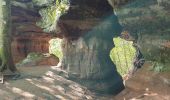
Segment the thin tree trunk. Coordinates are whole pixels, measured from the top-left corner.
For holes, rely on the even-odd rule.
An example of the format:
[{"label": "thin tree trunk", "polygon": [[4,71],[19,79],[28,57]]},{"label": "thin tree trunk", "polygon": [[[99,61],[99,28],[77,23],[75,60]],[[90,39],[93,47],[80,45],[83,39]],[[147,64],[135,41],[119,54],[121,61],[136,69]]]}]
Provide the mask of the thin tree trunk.
[{"label": "thin tree trunk", "polygon": [[11,23],[10,18],[11,14],[10,16],[11,11],[10,4],[10,0],[0,0],[0,29],[1,27],[0,32],[0,58],[1,62],[0,71],[3,72],[7,70],[11,72],[15,72],[16,70],[16,68],[13,62],[12,56],[11,53],[11,36],[10,38],[11,32]]}]

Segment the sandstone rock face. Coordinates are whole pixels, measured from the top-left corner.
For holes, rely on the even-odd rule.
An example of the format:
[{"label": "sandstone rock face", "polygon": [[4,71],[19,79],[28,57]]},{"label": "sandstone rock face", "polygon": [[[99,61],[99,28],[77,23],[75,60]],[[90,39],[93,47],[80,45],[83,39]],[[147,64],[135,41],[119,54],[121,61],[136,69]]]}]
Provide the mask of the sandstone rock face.
[{"label": "sandstone rock face", "polygon": [[14,60],[15,63],[19,62],[21,60],[26,57],[29,53],[33,52],[42,53],[48,53],[49,44],[48,41],[50,40],[50,36],[49,38],[47,34],[47,37],[42,37],[41,38],[42,34],[30,36],[29,35],[31,35],[30,33],[28,36],[21,36],[13,37],[12,48],[12,52]]},{"label": "sandstone rock face", "polygon": [[36,25],[36,22],[41,19],[41,18],[38,12],[38,8],[37,8],[33,5],[31,0],[20,0],[16,1],[13,1],[12,6],[12,41],[12,52],[15,64],[21,60],[26,57],[28,53],[33,52],[47,53],[48,51],[49,45],[48,41],[50,40],[52,36],[50,34],[46,33],[44,33],[42,29]]},{"label": "sandstone rock face", "polygon": [[[133,0],[135,1],[131,2],[124,6],[118,9],[117,14],[121,23],[125,30],[129,31],[131,35],[135,38],[140,49],[146,59],[146,60],[150,60],[152,63],[146,63],[141,70],[138,71],[132,78],[127,81],[125,87],[127,88],[122,92],[115,98],[116,100],[127,99],[132,99],[153,100],[164,100],[162,99],[169,100],[170,98],[170,89],[169,87],[170,83],[169,78],[170,80],[169,68],[170,70],[170,63],[169,65],[170,57],[169,59],[170,53],[170,30],[169,32],[170,26],[170,19],[169,21],[170,15],[170,1],[168,0]],[[151,70],[153,66],[157,66],[159,72],[155,72],[151,71]],[[153,61],[160,64],[157,65],[153,64]],[[162,68],[165,68],[164,72],[162,72]]]},{"label": "sandstone rock face", "polygon": [[170,29],[169,31],[170,25],[170,14],[169,16],[170,10],[170,1],[168,0],[144,0],[138,1],[140,0],[134,0],[133,2],[129,2],[127,5],[123,6],[119,9],[118,8],[117,14],[121,23],[125,30],[128,30],[133,37],[135,37],[141,50],[143,54],[147,60],[155,61],[161,63],[169,63],[170,59],[169,57],[170,55]]},{"label": "sandstone rock face", "polygon": [[63,32],[62,33],[64,36],[65,37],[72,39],[75,39],[81,36],[82,35],[86,34],[86,33],[94,28],[94,26],[99,25],[100,22],[102,22],[102,18],[103,19],[109,16],[113,13],[113,10],[111,6],[107,6],[110,4],[106,1],[108,0],[100,1],[102,0],[95,0],[91,1],[85,0],[80,1],[78,0],[70,0],[70,7],[66,14],[60,17],[60,19],[58,23]]},{"label": "sandstone rock face", "polygon": [[109,57],[110,51],[114,46],[113,41],[113,37],[115,37],[119,35],[121,31],[121,27],[119,23],[118,22],[117,16],[113,13],[113,9],[112,8],[107,1],[108,0],[95,0],[91,1],[87,0],[82,0],[81,2],[78,0],[70,0],[70,8],[67,12],[67,13],[61,16],[59,20],[58,24],[60,27],[62,32],[60,33],[64,36],[63,41],[62,48],[63,54],[62,65],[63,69],[67,71],[70,79],[78,82],[85,86],[93,91],[95,91],[105,93],[111,93],[115,94],[121,91],[124,87],[122,83],[122,79],[120,75],[118,73],[115,66]]},{"label": "sandstone rock face", "polygon": [[169,100],[170,98],[170,76],[169,72],[157,73],[153,73],[155,72],[148,71],[151,64],[152,63],[146,62],[142,69],[137,72],[136,72],[135,76],[125,82],[126,83],[125,86],[127,88],[115,97],[115,100],[119,100],[126,99],[128,100],[133,99],[152,100]]}]

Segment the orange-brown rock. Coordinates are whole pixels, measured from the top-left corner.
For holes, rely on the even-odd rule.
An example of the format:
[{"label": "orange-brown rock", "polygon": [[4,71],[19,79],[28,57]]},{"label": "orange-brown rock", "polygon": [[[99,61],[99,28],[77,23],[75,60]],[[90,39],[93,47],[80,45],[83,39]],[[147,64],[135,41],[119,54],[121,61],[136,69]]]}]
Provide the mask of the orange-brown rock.
[{"label": "orange-brown rock", "polygon": [[28,54],[29,53],[33,52],[44,53],[48,53],[49,44],[48,42],[52,37],[52,35],[48,33],[44,33],[42,29],[36,25],[36,22],[42,18],[40,16],[37,9],[31,10],[33,9],[25,9],[18,6],[12,6],[12,12],[11,10],[12,20],[12,52],[13,58],[15,63],[19,62],[19,61],[24,59]]},{"label": "orange-brown rock", "polygon": [[19,63],[15,64],[19,67],[30,67],[35,66],[33,67],[38,66],[57,66],[57,65],[59,62],[59,58],[55,57],[57,56],[51,55],[48,53],[46,53],[42,54],[38,53],[36,54],[40,54],[38,58],[29,58],[30,55],[29,55],[23,60]]},{"label": "orange-brown rock", "polygon": [[136,73],[135,74],[134,76],[125,82],[125,86],[126,88],[119,94],[115,97],[115,100],[148,100],[169,100],[170,98],[170,76],[169,72],[155,73],[157,72],[149,71],[151,64],[147,62],[143,67],[143,68]]},{"label": "orange-brown rock", "polygon": [[12,44],[12,52],[15,64],[16,63],[18,62],[27,56],[27,54],[32,53],[30,52],[44,53],[48,53],[49,44],[48,41],[52,38],[50,37],[46,34],[46,35],[42,33],[41,34],[40,36],[38,35],[29,34],[28,36],[22,36],[14,37]]},{"label": "orange-brown rock", "polygon": [[59,59],[53,55],[48,55],[35,63],[37,64],[35,65],[40,66],[47,66],[45,65],[51,66],[55,66],[59,63]]}]

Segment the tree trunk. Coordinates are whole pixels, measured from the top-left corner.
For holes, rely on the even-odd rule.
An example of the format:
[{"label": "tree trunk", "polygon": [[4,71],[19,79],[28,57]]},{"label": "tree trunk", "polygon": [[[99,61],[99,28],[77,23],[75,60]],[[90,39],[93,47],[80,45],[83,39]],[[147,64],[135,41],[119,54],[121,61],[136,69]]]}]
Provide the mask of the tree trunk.
[{"label": "tree trunk", "polygon": [[0,71],[2,72],[6,71],[15,72],[16,70],[16,68],[13,62],[13,60],[11,54],[11,36],[10,38],[11,32],[11,27],[10,29],[11,25],[10,16],[11,11],[9,10],[11,10],[10,7],[10,0],[0,0],[0,29],[1,27],[0,32],[0,58],[1,62]]}]

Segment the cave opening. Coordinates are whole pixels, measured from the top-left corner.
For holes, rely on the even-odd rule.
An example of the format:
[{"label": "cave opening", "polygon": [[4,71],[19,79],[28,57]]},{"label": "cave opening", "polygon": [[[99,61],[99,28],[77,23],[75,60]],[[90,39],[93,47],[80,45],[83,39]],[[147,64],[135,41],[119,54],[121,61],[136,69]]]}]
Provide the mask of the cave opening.
[{"label": "cave opening", "polygon": [[[59,26],[61,29],[61,33],[65,39],[64,41],[65,45],[64,49],[63,50],[59,48],[60,42],[55,42],[58,40],[53,39],[49,41],[50,40],[45,39],[46,43],[48,41],[50,46],[45,48],[49,48],[49,52],[54,55],[58,57],[59,57],[60,61],[62,60],[63,65],[68,72],[69,72],[71,77],[74,77],[78,79],[82,79],[83,85],[85,82],[85,86],[95,89],[95,87],[91,87],[94,84],[99,84],[96,87],[99,91],[105,91],[109,92],[112,91],[110,88],[123,88],[122,81],[121,77],[117,71],[115,64],[119,64],[120,62],[114,64],[110,59],[109,54],[114,45],[113,42],[113,37],[117,36],[121,31],[121,27],[118,21],[118,19],[114,12],[113,14],[112,7],[106,2],[108,1],[100,1],[105,3],[103,5],[107,5],[109,9],[109,11],[106,9],[101,10],[98,8],[101,3],[97,4],[93,7],[96,8],[93,13],[91,12],[86,13],[86,9],[79,9],[81,13],[77,13],[77,11],[73,9],[68,9],[70,10],[66,13],[62,12],[63,13],[57,15],[56,9],[52,9],[57,5],[53,5],[54,7],[40,10],[40,15],[42,16],[42,20],[35,25],[39,25],[46,32],[52,32],[55,28],[54,26],[59,23],[57,23],[58,19],[60,23],[65,28],[62,28],[60,24]],[[30,48],[36,49],[38,46],[41,50],[41,47],[39,43],[34,47],[27,47]],[[96,16],[91,16],[91,17],[84,15],[84,13],[91,15],[91,13],[95,15]],[[70,41],[69,39],[75,36],[79,37],[75,39]],[[117,59],[117,58],[113,56],[114,54],[112,53],[112,60]],[[74,19],[72,18],[74,14],[78,19]],[[40,55],[34,54],[30,54],[36,57]],[[83,16],[85,17],[83,19],[79,19],[82,15]],[[88,7],[84,7],[91,9],[87,4],[86,6]],[[128,65],[124,68],[131,66],[130,65],[126,64]],[[62,59],[63,55],[64,53],[64,60]],[[114,90],[115,94],[117,91],[115,90]],[[46,20],[48,19],[48,16],[50,20]],[[118,89],[119,93],[121,91]],[[37,36],[35,40],[37,40]],[[121,85],[121,87],[117,87]],[[102,88],[99,86],[103,86]],[[59,17],[61,15],[60,19]],[[48,36],[43,37],[44,38]],[[125,58],[124,55],[123,58]],[[71,8],[73,7],[72,5]],[[77,34],[79,35],[74,35]],[[63,54],[61,53],[64,52]],[[124,73],[126,72],[121,72]]]},{"label": "cave opening", "polygon": [[[87,99],[94,100],[109,94],[118,96],[121,98],[114,100],[129,99],[144,99],[149,100],[152,98],[158,97],[169,98],[169,94],[170,78],[169,74],[170,48],[169,12],[169,8],[170,1],[166,0],[98,0],[88,1],[90,0],[0,0],[0,8],[9,5],[11,7],[11,11],[0,11],[1,15],[11,12],[7,18],[12,21],[10,26],[8,22],[1,20],[0,26],[4,31],[3,26],[6,24],[11,32],[6,33],[11,33],[10,38],[6,36],[5,40],[12,40],[12,54],[3,51],[9,51],[4,49],[2,49],[1,66],[3,72],[9,72],[6,69],[10,68],[10,70],[15,72],[15,67],[10,60],[6,60],[5,56],[13,58],[9,56],[12,55],[17,68],[22,74],[14,76],[15,81],[12,81],[5,78],[5,84],[0,86],[2,91],[0,94],[0,98],[9,97],[8,99],[16,99],[22,96],[24,100],[25,97],[40,98],[56,100],[56,98],[61,100],[70,99],[76,100],[78,99],[82,100]],[[6,44],[2,42],[6,32],[1,32],[1,40],[0,44],[3,43],[4,47],[10,47],[10,44]],[[132,72],[134,76],[127,80],[126,75]],[[9,90],[18,97],[13,97],[13,94],[8,95]],[[3,73],[1,78],[1,71],[0,73],[0,80],[3,84]],[[100,100],[108,100],[113,98],[103,98]],[[8,66],[5,65],[6,61],[10,61]],[[11,6],[9,3],[4,3],[7,1],[11,1]],[[20,64],[16,63],[20,61],[22,62]],[[138,68],[142,68],[140,70],[136,71]],[[123,84],[125,80],[127,84]],[[133,38],[129,37],[132,34]],[[145,65],[143,65],[146,59]],[[132,71],[136,72],[135,74]]]}]

